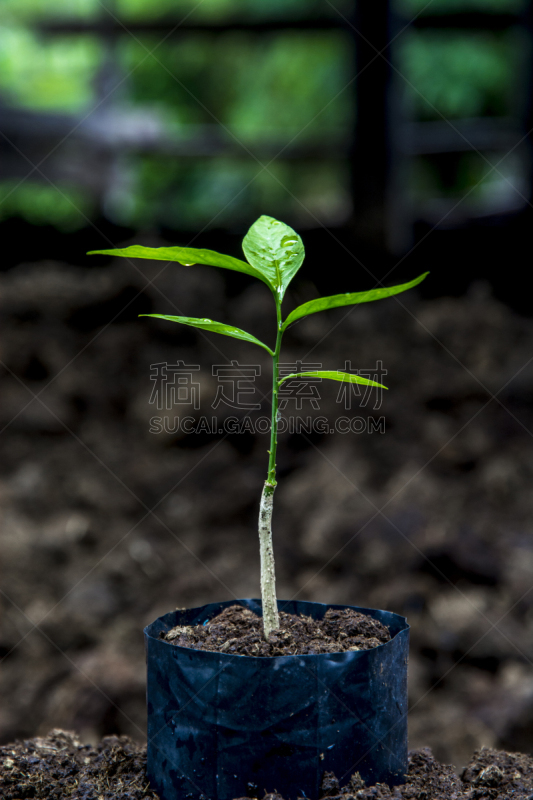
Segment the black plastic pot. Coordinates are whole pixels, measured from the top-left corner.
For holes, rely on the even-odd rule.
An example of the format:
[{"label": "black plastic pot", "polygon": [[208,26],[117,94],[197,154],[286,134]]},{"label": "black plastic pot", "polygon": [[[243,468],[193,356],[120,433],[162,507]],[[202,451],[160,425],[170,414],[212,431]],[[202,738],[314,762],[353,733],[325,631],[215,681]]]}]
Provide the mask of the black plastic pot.
[{"label": "black plastic pot", "polygon": [[[390,612],[354,607],[389,626],[392,640],[371,650],[328,654],[258,658],[180,648],[159,638],[159,634],[179,625],[203,624],[236,601],[261,616],[261,600],[245,599],[172,612],[160,618],[146,628],[148,728],[147,772],[151,785],[163,800],[231,800],[245,796],[263,797],[264,792],[279,792],[287,800],[299,797],[318,799],[324,771],[333,771],[342,784],[357,770],[369,785],[379,782],[395,785],[403,783],[407,767],[407,669],[409,626],[404,618]],[[349,607],[297,601],[278,601],[279,610],[321,618],[329,608],[341,609]]]}]

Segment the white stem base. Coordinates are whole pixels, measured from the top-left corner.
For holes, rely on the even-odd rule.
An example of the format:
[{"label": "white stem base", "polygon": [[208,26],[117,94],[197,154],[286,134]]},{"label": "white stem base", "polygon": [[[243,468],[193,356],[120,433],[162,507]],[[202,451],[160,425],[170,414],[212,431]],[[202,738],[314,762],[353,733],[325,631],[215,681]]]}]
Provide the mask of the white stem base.
[{"label": "white stem base", "polygon": [[279,628],[279,618],[276,599],[274,558],[271,526],[274,488],[270,483],[265,483],[262,494],[260,507],[259,522],[261,589],[263,620],[263,629],[264,637],[267,641],[271,632]]}]

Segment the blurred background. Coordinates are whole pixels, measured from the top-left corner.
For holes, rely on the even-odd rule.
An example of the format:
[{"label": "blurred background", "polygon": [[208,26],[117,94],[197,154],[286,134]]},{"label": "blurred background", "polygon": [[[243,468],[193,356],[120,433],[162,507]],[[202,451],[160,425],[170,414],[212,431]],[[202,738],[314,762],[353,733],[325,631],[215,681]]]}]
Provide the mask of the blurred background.
[{"label": "blurred background", "polygon": [[[289,432],[280,437],[274,533],[280,597],[385,608],[407,615],[412,626],[410,742],[461,768],[480,745],[533,751],[533,547],[532,536],[533,320],[526,286],[532,213],[532,4],[523,0],[389,0],[374,5],[340,0],[55,0],[3,0],[0,9],[0,232],[4,248],[0,276],[0,564],[0,742],[46,733],[52,726],[76,730],[86,742],[123,732],[142,742],[145,728],[143,626],[170,609],[259,594],[256,514],[267,461],[268,434],[154,431],[153,364],[193,364],[198,403],[177,402],[171,416],[252,418],[268,413],[269,364],[252,345],[137,316],[152,312],[202,316],[233,323],[270,343],[276,318],[265,286],[228,270],[85,255],[86,251],[135,244],[201,246],[240,256],[241,237],[260,214],[272,215],[299,230],[308,254],[287,295],[286,310],[320,295],[395,284],[432,270],[419,289],[388,301],[316,315],[288,331],[283,360],[372,372],[381,360],[390,390],[379,404],[375,396],[341,397],[333,384],[287,405],[286,414],[363,419],[362,433]],[[221,368],[253,366],[253,411],[218,402]],[[384,418],[384,434],[369,424]]]}]

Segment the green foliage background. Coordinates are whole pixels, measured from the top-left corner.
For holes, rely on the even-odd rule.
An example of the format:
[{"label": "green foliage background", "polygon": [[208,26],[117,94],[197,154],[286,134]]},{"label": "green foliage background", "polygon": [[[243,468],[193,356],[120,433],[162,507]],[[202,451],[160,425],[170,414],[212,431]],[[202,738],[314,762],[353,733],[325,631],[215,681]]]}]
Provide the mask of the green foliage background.
[{"label": "green foliage background", "polygon": [[[259,35],[245,32],[175,32],[162,43],[163,34],[123,34],[110,46],[94,33],[43,35],[35,27],[45,19],[106,19],[109,12],[123,23],[185,17],[196,24],[241,20],[301,18],[316,13],[336,15],[330,4],[306,0],[205,0],[196,6],[188,0],[118,0],[106,10],[100,0],[3,0],[0,24],[0,101],[10,107],[72,115],[72,126],[98,112],[103,99],[98,90],[99,75],[111,58],[114,66],[109,93],[115,109],[151,118],[167,142],[202,141],[212,135],[231,146],[224,157],[201,152],[185,157],[168,151],[138,152],[129,147],[115,157],[122,178],[109,190],[105,213],[118,223],[134,226],[165,226],[192,230],[210,224],[230,226],[250,218],[250,210],[294,219],[295,223],[340,222],[349,214],[349,171],[342,144],[350,141],[355,120],[352,41],[344,31],[284,31]],[[516,80],[525,44],[515,30],[503,33],[407,30],[394,46],[401,76],[397,81],[404,105],[414,120],[460,119],[481,116],[512,116],[517,106]],[[80,197],[80,187],[62,182],[59,199],[56,190],[33,177],[18,188],[16,181],[0,183],[0,219],[14,214],[68,228],[84,225],[93,208],[91,196]],[[396,10],[409,19],[412,15],[472,10],[520,12],[525,0],[432,0],[396,0]],[[413,172],[413,193],[439,194],[450,189],[439,184],[439,172],[421,163]],[[282,156],[269,163],[285,145],[318,148],[328,143],[326,156],[300,160]],[[474,155],[457,173],[483,178],[483,159]],[[337,7],[345,15],[352,4],[338,0]],[[457,192],[465,190],[458,178]]]}]

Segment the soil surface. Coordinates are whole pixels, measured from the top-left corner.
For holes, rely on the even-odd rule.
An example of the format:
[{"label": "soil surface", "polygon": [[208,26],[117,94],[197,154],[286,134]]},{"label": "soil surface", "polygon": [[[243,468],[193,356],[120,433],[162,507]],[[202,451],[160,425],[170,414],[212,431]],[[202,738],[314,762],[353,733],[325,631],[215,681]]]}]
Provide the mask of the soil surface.
[{"label": "soil surface", "polygon": [[177,626],[160,637],[173,644],[193,649],[225,652],[229,654],[259,657],[269,657],[285,655],[300,655],[365,650],[371,649],[390,640],[388,628],[375,619],[350,609],[340,610],[329,609],[322,620],[280,612],[280,628],[270,634],[268,642],[264,640],[262,619],[248,609],[235,605],[226,609],[205,624],[193,626]]},{"label": "soil surface", "polygon": [[[0,747],[0,797],[4,800],[19,800],[24,797],[42,800],[49,798],[80,800],[157,800],[158,795],[151,791],[146,776],[146,747],[135,743],[126,736],[105,738],[96,746],[81,744],[75,734],[56,729],[46,736]],[[433,756],[429,748],[410,751],[406,784],[391,789],[383,783],[367,788],[357,772],[343,788],[331,772],[324,776],[322,797],[361,800],[396,798],[400,800],[513,800],[530,800],[533,796],[533,759],[526,755],[483,748],[475,753],[460,777],[454,771],[454,767],[440,764]],[[282,800],[280,795],[270,794],[260,800]]]}]

